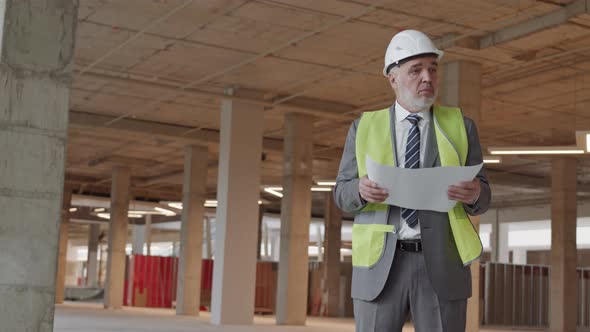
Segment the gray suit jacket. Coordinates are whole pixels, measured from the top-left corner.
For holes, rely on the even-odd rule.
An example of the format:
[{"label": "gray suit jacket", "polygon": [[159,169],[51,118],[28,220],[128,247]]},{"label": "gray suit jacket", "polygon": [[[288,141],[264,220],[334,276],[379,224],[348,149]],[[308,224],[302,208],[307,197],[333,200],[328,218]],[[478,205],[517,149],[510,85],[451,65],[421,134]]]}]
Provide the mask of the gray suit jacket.
[{"label": "gray suit jacket", "polygon": [[[471,275],[469,267],[464,267],[459,256],[451,230],[447,213],[424,210],[419,210],[419,214],[423,251],[430,281],[439,298],[443,300],[456,300],[471,297]],[[351,126],[346,141],[334,191],[335,202],[344,212],[358,212],[367,204],[359,195],[359,180],[355,149],[356,131],[360,119],[356,119]],[[384,253],[377,263],[369,268],[353,267],[352,290],[352,297],[361,300],[372,301],[379,295],[385,286],[392,264],[396,247],[397,233],[387,233]],[[379,212],[357,213],[355,217],[355,223],[368,224],[374,223],[394,225],[396,230],[400,225],[400,207],[390,205],[388,211]],[[469,146],[466,165],[475,165],[481,163],[483,159],[476,126],[471,119],[464,117]],[[466,212],[470,215],[479,215],[487,211],[491,198],[491,191],[485,173],[485,165],[477,176],[481,185],[481,195],[474,205],[464,205]],[[438,167],[440,163],[433,123],[427,132],[429,145],[426,149],[422,167]],[[390,109],[393,149],[396,150],[394,106]]]}]

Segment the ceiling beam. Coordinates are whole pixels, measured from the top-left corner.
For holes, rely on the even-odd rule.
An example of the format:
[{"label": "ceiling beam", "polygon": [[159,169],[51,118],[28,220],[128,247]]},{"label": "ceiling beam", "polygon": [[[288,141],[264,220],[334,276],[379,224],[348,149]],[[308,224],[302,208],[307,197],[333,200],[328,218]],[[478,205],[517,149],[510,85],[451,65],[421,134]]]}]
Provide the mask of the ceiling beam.
[{"label": "ceiling beam", "polygon": [[[117,117],[102,115],[71,110],[69,117],[69,124],[74,127],[110,130],[119,130],[144,134],[150,137],[158,136],[163,138],[172,139],[190,144],[211,144],[218,145],[220,140],[220,135],[219,130],[213,129],[206,129],[196,130],[192,127],[179,125],[165,124],[157,122],[125,118],[111,124],[107,127],[103,126]],[[339,159],[341,156],[341,149],[320,145],[314,145],[314,150],[321,150],[322,154],[319,159]],[[279,139],[269,138],[263,138],[263,151],[270,152],[283,153],[283,141]]]},{"label": "ceiling beam", "polygon": [[84,73],[96,66],[102,62],[107,58],[114,54],[121,49],[135,40],[139,38],[147,31],[151,29],[164,21],[168,19],[176,13],[180,11],[188,6],[192,4],[193,0],[189,0],[175,7],[171,10],[158,18],[149,20],[148,23],[141,30],[129,37],[124,41],[104,54],[94,61],[86,66],[82,69],[81,73]]},{"label": "ceiling beam", "polygon": [[479,48],[482,49],[494,46],[514,40],[551,28],[556,27],[567,22],[571,18],[589,12],[589,6],[590,0],[577,0],[554,11],[504,28],[481,37],[479,41]]},{"label": "ceiling beam", "polygon": [[103,129],[107,130],[111,129],[137,133],[154,136],[160,136],[160,137],[186,141],[188,143],[204,144],[211,143],[217,143],[219,140],[219,132],[216,130],[204,129],[197,131],[193,131],[193,127],[177,125],[172,125],[148,121],[132,119],[123,119],[106,126],[104,125],[117,117],[89,113],[72,110],[69,113],[69,122],[70,126],[85,128],[99,129]]},{"label": "ceiling beam", "polygon": [[[111,192],[110,183],[97,185],[96,182],[101,180],[94,177],[81,176],[75,175],[66,172],[65,183],[73,186],[76,193],[92,193],[104,195],[107,197]],[[137,197],[154,200],[178,201],[182,200],[182,188],[180,187],[174,190],[166,190],[159,188],[146,188],[134,186],[132,177],[130,192],[131,197]]]},{"label": "ceiling beam", "polygon": [[494,170],[486,167],[486,174],[488,178],[489,182],[492,186],[495,184],[500,185],[520,188],[539,189],[547,189],[551,186],[550,178],[535,177],[523,174]]},{"label": "ceiling beam", "polygon": [[222,93],[192,88],[187,88],[181,89],[181,85],[169,83],[165,83],[161,81],[149,81],[141,79],[128,77],[122,77],[114,74],[110,74],[93,72],[88,72],[83,76],[91,78],[127,85],[131,84],[147,88],[155,88],[169,93],[211,97],[219,99],[229,99],[268,108],[277,108],[292,112],[313,115],[321,118],[332,119],[343,119],[342,113],[348,112],[358,109],[358,106],[310,98],[303,98],[299,97],[285,102],[275,102],[271,100],[265,100],[261,98],[251,97],[253,95],[259,95],[263,96],[265,92],[251,90],[238,87],[236,95],[233,96]]},{"label": "ceiling beam", "polygon": [[462,36],[457,33],[448,33],[432,41],[439,48],[443,49],[453,47],[459,47],[471,49],[479,49],[479,39],[474,36]]},{"label": "ceiling beam", "polygon": [[[184,180],[184,172],[182,169],[173,171],[164,174],[138,179],[133,179],[133,185],[139,187],[147,187],[164,183],[168,184],[170,183],[182,185]],[[313,161],[312,169],[316,172],[314,176],[315,181],[322,180],[332,180],[336,177],[338,170],[339,163],[317,159]],[[263,185],[272,185],[274,186],[282,184],[282,178],[279,176],[273,181],[270,176],[263,176],[262,181]],[[208,170],[209,174],[217,171],[218,165],[218,161],[212,161],[208,163]],[[333,175],[327,176],[322,176],[316,173],[322,173],[324,174],[328,173]]]},{"label": "ceiling beam", "polygon": [[[172,171],[165,174],[134,180],[133,184],[139,187],[147,187],[158,184],[163,183],[171,183],[178,184],[182,185],[184,181],[184,170],[179,170],[175,171]],[[208,173],[217,171],[218,165],[218,160],[208,162]]]},{"label": "ceiling beam", "polygon": [[111,155],[92,160],[88,162],[88,167],[94,167],[106,163],[120,164],[125,165],[141,167],[152,167],[158,164],[158,162],[151,159],[146,159],[129,157],[117,155]]},{"label": "ceiling beam", "polygon": [[175,171],[172,172],[139,180],[134,181],[134,184],[140,187],[148,187],[156,184],[165,183],[176,183],[183,184],[183,179],[184,171]]},{"label": "ceiling beam", "polygon": [[[516,188],[523,188],[545,190],[550,193],[551,189],[551,177],[539,177],[516,173],[493,170],[488,168],[486,172],[489,182],[493,186],[494,184],[513,187]],[[577,193],[590,193],[590,184],[578,182],[577,185]]]}]

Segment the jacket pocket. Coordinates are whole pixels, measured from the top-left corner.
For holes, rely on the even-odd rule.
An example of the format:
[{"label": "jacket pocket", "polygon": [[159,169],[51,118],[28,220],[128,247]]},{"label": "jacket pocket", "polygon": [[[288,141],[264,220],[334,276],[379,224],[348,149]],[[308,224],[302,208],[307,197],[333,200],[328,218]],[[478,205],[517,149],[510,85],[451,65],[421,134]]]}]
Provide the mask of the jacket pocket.
[{"label": "jacket pocket", "polygon": [[394,226],[385,224],[354,224],[352,230],[352,265],[355,267],[362,267],[369,268],[376,264],[382,256],[385,246],[385,240],[387,233],[394,232]]}]

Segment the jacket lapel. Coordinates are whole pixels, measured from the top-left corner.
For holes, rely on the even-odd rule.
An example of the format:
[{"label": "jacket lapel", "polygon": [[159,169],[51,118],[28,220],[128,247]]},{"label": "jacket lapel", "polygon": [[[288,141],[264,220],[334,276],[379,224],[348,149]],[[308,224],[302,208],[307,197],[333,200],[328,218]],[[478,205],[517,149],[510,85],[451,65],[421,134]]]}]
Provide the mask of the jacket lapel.
[{"label": "jacket lapel", "polygon": [[395,102],[390,108],[390,126],[391,138],[392,146],[391,146],[396,166],[397,167],[399,167],[400,159],[397,152],[396,131],[396,121]]},{"label": "jacket lapel", "polygon": [[424,158],[424,162],[423,167],[428,168],[437,166],[438,154],[438,149],[435,131],[434,115],[431,109],[431,121],[430,125],[428,129],[427,138],[427,144]]}]

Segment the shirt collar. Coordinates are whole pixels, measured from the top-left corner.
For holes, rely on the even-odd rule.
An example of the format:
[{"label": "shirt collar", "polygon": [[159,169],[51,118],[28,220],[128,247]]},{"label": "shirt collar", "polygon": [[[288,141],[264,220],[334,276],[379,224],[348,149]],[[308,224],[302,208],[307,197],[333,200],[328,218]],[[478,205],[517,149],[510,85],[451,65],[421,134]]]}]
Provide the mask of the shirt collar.
[{"label": "shirt collar", "polygon": [[[401,122],[405,120],[411,113],[402,106],[396,100],[395,104],[395,108],[396,122]],[[429,111],[424,111],[416,113],[423,119],[419,122],[424,123],[429,122],[431,117],[431,112]]]}]

